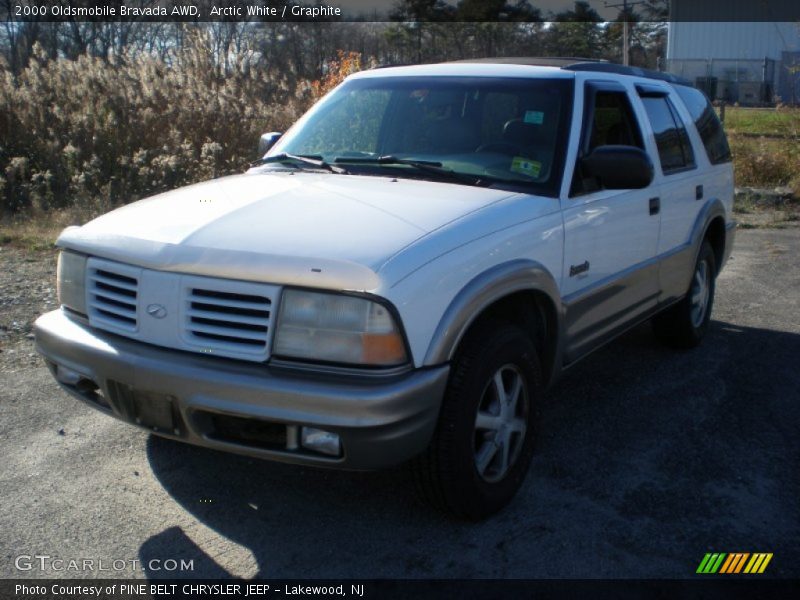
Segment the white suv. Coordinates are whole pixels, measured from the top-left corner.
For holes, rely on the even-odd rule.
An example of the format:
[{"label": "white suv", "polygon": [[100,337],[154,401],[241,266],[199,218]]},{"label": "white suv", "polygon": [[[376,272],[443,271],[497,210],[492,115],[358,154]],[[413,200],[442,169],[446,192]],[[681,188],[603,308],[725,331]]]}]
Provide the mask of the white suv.
[{"label": "white suv", "polygon": [[58,286],[61,307],[36,321],[37,346],[63,388],[99,410],[164,436],[213,448],[282,461],[339,468],[376,469],[412,460],[423,495],[441,508],[466,518],[482,518],[509,503],[529,468],[544,389],[571,364],[636,324],[652,318],[657,337],[682,348],[697,345],[708,328],[716,278],[732,248],[733,173],[728,146],[716,114],[702,93],[664,74],[593,62],[543,66],[525,58],[369,70],[352,76],[317,104],[284,135],[263,136],[264,157],[246,173],[190,186],[126,206],[59,236]]}]

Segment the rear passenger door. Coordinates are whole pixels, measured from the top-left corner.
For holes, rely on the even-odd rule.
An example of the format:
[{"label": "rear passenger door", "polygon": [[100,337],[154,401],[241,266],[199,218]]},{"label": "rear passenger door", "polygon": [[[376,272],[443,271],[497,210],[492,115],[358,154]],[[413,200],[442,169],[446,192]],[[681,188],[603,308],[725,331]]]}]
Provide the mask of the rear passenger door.
[{"label": "rear passenger door", "polygon": [[580,167],[581,158],[597,147],[605,145],[624,145],[645,148],[640,121],[643,117],[640,107],[637,113],[632,90],[618,82],[604,81],[587,81],[584,88],[584,108],[582,129],[569,198],[565,199],[562,208],[565,236],[562,290],[566,312],[566,363],[572,362],[633,322],[645,316],[655,308],[659,289],[657,267],[654,260],[659,232],[659,214],[649,201],[658,195],[656,186],[638,190],[603,190],[595,178],[585,176]]},{"label": "rear passenger door", "polygon": [[[664,85],[638,84],[637,89],[651,128],[658,156],[654,157],[655,169],[655,181],[660,188],[661,227],[656,254],[662,261],[687,245],[706,193],[684,120],[677,107],[680,102],[671,86]],[[688,275],[683,268],[677,268],[673,266],[660,270],[661,302],[668,302],[683,294]]]}]

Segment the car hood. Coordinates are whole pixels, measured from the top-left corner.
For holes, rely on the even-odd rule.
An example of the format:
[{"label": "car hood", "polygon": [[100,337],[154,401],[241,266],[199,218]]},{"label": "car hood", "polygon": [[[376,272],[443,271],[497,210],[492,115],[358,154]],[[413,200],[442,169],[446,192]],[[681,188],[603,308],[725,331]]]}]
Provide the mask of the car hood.
[{"label": "car hood", "polygon": [[59,239],[58,245],[93,255],[151,268],[215,276],[348,289],[373,290],[379,283],[376,273],[393,255],[439,228],[514,194],[506,191],[418,180],[297,172],[270,173],[256,170],[174,190],[119,208],[79,228],[68,228]]}]

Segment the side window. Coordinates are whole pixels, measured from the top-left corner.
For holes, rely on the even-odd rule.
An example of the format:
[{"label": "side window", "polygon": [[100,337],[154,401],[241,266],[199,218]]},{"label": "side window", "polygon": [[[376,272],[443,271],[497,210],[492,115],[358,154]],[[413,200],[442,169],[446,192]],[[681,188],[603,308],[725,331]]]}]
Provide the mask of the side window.
[{"label": "side window", "polygon": [[721,164],[732,161],[730,149],[722,126],[713,107],[701,90],[681,85],[676,85],[675,89],[684,103],[696,126],[705,148],[709,161],[713,164]]},{"label": "side window", "polygon": [[612,92],[598,91],[595,97],[594,115],[588,151],[590,151],[599,146],[606,145],[628,145],[643,148],[641,133],[628,98],[627,94],[623,92]]},{"label": "side window", "polygon": [[[591,86],[587,86],[587,102],[592,102],[587,107],[582,137],[583,141],[583,156],[598,147],[606,145],[622,145],[633,146],[644,149],[642,134],[627,93],[623,90],[592,90]],[[580,167],[580,155],[573,176],[570,195],[575,196],[593,192],[602,189],[597,179],[586,175]]]},{"label": "side window", "polygon": [[662,95],[655,96],[645,95],[642,100],[650,121],[653,130],[663,173],[667,174],[695,166],[694,155],[685,127],[667,97]]}]

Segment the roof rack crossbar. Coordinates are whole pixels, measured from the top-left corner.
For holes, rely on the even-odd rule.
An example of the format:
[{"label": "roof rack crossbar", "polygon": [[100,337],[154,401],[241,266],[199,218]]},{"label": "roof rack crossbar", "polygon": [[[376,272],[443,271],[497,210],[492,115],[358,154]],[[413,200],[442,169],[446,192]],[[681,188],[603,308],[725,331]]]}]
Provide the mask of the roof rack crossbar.
[{"label": "roof rack crossbar", "polygon": [[452,63],[476,63],[511,64],[529,66],[544,66],[559,67],[563,70],[620,74],[664,81],[674,84],[692,86],[692,82],[672,74],[638,67],[627,66],[600,60],[572,57],[493,57],[491,58],[478,58],[450,61]]},{"label": "roof rack crossbar", "polygon": [[577,57],[490,57],[488,58],[478,58],[449,61],[451,63],[476,63],[507,64],[529,66],[548,66],[565,68],[563,67],[577,63],[581,63],[597,62],[592,59]]},{"label": "roof rack crossbar", "polygon": [[674,84],[687,85],[692,86],[691,82],[685,79],[681,78],[669,73],[636,67],[627,66],[614,63],[602,62],[579,62],[569,65],[562,66],[562,69],[574,71],[593,72],[610,73],[633,76],[664,81]]}]

